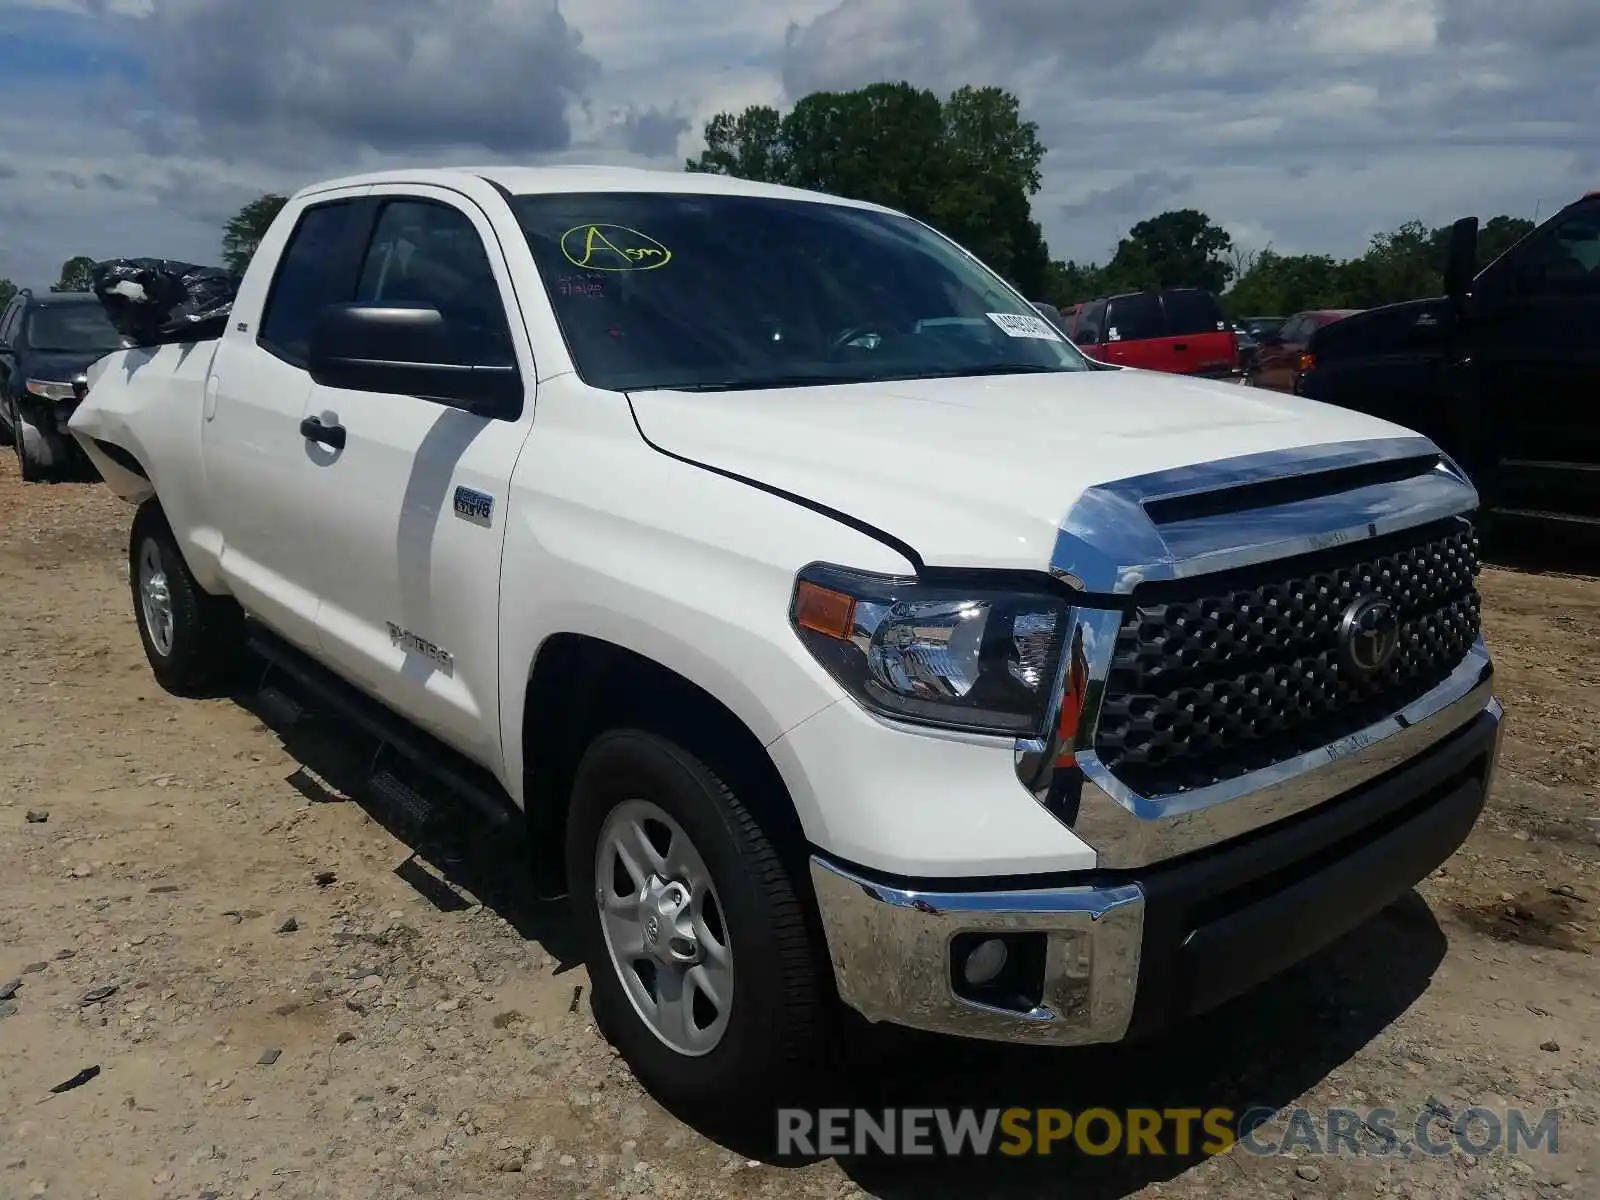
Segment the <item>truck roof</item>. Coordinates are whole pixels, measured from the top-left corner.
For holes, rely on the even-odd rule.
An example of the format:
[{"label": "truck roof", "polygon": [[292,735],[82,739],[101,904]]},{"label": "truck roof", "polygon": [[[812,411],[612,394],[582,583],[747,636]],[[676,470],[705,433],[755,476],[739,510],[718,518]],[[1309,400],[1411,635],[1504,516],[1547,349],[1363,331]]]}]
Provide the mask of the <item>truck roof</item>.
[{"label": "truck roof", "polygon": [[459,186],[466,178],[488,181],[515,195],[580,192],[669,192],[693,194],[744,196],[823,202],[889,213],[895,211],[878,205],[817,192],[715,174],[606,165],[568,164],[546,167],[504,165],[442,167],[386,170],[322,181],[300,190],[297,197],[345,187],[399,183],[419,185]]}]

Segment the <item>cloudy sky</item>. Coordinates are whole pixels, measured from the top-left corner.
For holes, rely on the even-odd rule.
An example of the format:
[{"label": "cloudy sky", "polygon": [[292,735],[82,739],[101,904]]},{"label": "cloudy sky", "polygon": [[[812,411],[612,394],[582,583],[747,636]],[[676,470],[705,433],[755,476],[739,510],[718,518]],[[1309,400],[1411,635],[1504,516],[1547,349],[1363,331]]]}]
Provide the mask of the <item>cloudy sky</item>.
[{"label": "cloudy sky", "polygon": [[605,161],[680,167],[711,113],[752,103],[786,104],[809,91],[904,78],[944,93],[962,83],[998,83],[1017,92],[1049,151],[1035,209],[1057,257],[1103,259],[1130,223],[1168,207],[1201,207],[1251,247],[1355,253],[1372,233],[1414,216],[1438,224],[1465,213],[1547,213],[1600,182],[1600,0],[564,0],[205,0],[0,0],[0,276],[43,287],[68,255],[153,254],[215,262],[221,222],[252,196],[372,166],[412,163]]}]

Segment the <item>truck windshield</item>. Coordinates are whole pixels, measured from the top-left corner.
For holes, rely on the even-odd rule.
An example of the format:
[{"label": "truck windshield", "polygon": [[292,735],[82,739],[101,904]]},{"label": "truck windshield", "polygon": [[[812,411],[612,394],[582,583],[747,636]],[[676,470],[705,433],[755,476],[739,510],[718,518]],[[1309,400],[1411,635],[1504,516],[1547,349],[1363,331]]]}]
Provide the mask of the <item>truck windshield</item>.
[{"label": "truck windshield", "polygon": [[1094,369],[1031,304],[949,242],[907,218],[829,203],[701,194],[608,192],[517,196],[514,206],[581,378],[608,390],[732,390],[828,383]]},{"label": "truck windshield", "polygon": [[121,347],[120,337],[103,308],[97,303],[73,303],[61,305],[45,304],[32,309],[28,318],[26,336],[28,347],[43,352],[84,353],[108,353]]}]

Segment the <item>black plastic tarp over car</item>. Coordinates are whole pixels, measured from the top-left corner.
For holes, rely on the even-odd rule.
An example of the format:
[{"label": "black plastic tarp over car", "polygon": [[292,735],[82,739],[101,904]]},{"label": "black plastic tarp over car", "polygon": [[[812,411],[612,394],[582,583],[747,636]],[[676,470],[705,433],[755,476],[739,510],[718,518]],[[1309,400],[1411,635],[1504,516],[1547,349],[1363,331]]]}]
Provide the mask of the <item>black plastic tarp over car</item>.
[{"label": "black plastic tarp over car", "polygon": [[197,341],[221,336],[236,293],[239,280],[220,268],[156,258],[117,258],[95,264],[91,271],[92,289],[116,328],[128,344],[141,346]]}]

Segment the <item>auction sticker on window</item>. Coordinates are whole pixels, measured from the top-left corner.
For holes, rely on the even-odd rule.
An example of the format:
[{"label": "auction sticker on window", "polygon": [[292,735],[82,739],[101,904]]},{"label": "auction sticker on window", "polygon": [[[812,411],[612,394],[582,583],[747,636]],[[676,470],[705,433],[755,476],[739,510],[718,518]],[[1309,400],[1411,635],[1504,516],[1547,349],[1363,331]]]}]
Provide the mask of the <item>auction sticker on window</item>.
[{"label": "auction sticker on window", "polygon": [[672,258],[671,251],[657,240],[641,232],[624,226],[608,224],[590,224],[573,227],[563,234],[560,242],[562,251],[567,260],[575,266],[591,271],[634,271],[658,268],[667,264]]},{"label": "auction sticker on window", "polygon": [[1060,333],[1041,316],[1010,313],[991,313],[985,315],[1009,336],[1016,338],[1029,338],[1054,341],[1062,341]]}]

